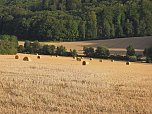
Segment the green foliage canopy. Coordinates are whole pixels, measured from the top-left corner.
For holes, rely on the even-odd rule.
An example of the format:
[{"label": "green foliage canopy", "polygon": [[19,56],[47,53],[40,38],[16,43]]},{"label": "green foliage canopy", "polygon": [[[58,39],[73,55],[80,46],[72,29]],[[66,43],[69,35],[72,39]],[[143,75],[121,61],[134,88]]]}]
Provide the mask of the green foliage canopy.
[{"label": "green foliage canopy", "polygon": [[32,41],[36,40],[47,41],[65,41],[86,40],[103,39],[123,37],[142,36],[148,36],[152,35],[152,0],[0,0],[0,34],[6,34],[13,35],[17,36],[19,40],[28,40]]}]

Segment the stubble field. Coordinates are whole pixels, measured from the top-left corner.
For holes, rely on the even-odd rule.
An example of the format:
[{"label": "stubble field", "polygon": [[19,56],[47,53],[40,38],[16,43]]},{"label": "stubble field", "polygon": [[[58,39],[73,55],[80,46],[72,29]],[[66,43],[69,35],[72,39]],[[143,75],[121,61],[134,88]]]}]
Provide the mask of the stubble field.
[{"label": "stubble field", "polygon": [[[81,63],[71,58],[65,57],[57,57],[43,56],[39,61],[36,57],[36,55],[27,55],[19,54],[22,59],[15,60],[13,55],[1,55],[0,58],[0,114],[66,114],[64,113],[71,114],[116,114],[120,113],[125,114],[151,114],[152,112],[152,65],[150,64],[133,63],[128,66],[123,62],[118,61],[112,62],[109,60],[105,60],[101,63],[98,59],[91,61],[85,58],[85,60],[90,62],[90,64],[86,66],[82,66]],[[29,56],[33,61],[27,62],[23,61],[22,58],[25,56]]]}]

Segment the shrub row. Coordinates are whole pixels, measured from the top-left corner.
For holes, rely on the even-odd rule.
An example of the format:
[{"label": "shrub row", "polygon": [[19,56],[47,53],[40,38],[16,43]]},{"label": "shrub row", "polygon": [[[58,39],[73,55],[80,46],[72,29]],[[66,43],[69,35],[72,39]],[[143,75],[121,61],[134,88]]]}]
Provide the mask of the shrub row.
[{"label": "shrub row", "polygon": [[32,42],[27,40],[27,42],[26,40],[23,47],[23,45],[19,45],[18,48],[18,52],[20,53],[24,53],[37,54],[52,55],[67,56],[77,56],[77,51],[75,50],[70,50],[68,53],[67,49],[63,46],[62,45],[57,47],[53,45],[42,45],[37,41]]},{"label": "shrub row", "polygon": [[[144,50],[144,54],[146,57],[146,59],[141,57],[143,57],[143,55],[137,56],[133,47],[134,46],[129,45],[126,49],[127,50],[126,55],[127,56],[117,55],[110,55],[110,52],[108,48],[104,47],[97,47],[96,49],[92,47],[83,47],[84,54],[86,57],[97,58],[106,59],[123,60],[132,62],[141,61],[146,61],[147,63],[151,63],[152,61],[152,48],[148,48]],[[51,55],[68,56],[76,57],[78,54],[76,50],[72,50],[68,51],[67,50],[64,46],[59,46],[57,47],[53,45],[39,45],[41,44],[37,41],[32,42],[27,40],[27,42],[26,40],[23,47],[23,45],[19,45],[18,48],[18,52],[23,53],[38,54]],[[16,40],[11,37],[13,41],[15,42],[18,40]],[[17,43],[13,44],[11,44],[15,47]],[[4,48],[1,48],[0,52],[1,54],[2,52],[1,50]],[[2,40],[0,43],[3,44],[4,44]],[[9,41],[9,37],[7,40],[7,41]],[[10,51],[14,53],[15,51],[13,52],[12,50]],[[13,49],[15,48],[11,48],[9,49]],[[9,51],[6,52],[9,53]],[[4,38],[0,38],[2,39]],[[5,38],[4,39],[6,40]]]},{"label": "shrub row", "polygon": [[152,48],[147,48],[145,49],[143,54],[146,56],[144,58],[143,55],[136,55],[136,53],[134,47],[131,45],[130,45],[125,49],[127,50],[126,55],[127,56],[117,55],[110,55],[110,53],[109,49],[108,49],[105,47],[98,47],[95,49],[92,47],[85,47],[83,48],[84,54],[87,57],[91,57],[98,58],[107,59],[122,60],[133,62],[140,61],[146,61],[148,63],[152,63]]}]

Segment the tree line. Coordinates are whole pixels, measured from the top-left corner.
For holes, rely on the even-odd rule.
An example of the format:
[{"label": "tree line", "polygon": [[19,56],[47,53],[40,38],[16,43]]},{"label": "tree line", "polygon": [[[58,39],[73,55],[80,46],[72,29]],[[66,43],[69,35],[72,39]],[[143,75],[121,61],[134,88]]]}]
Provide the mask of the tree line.
[{"label": "tree line", "polygon": [[57,46],[57,47],[54,45],[49,45],[45,44],[47,45],[42,45],[37,41],[32,42],[27,40],[24,42],[24,45],[19,45],[18,48],[17,47],[19,53],[23,53],[36,54],[49,55],[54,56],[52,55],[59,56],[69,56],[76,57],[78,54],[76,50],[74,49],[75,50],[70,49],[70,51],[67,51],[66,47],[61,45],[62,46]]},{"label": "tree line", "polygon": [[120,60],[133,62],[140,61],[146,61],[148,63],[152,63],[152,47],[148,48],[145,48],[144,52],[143,50],[143,55],[137,55],[133,46],[132,45],[128,45],[130,46],[126,47],[126,53],[125,57],[124,55],[114,54],[116,55],[110,54],[110,53],[109,49],[105,47],[103,47],[101,46],[96,48],[96,49],[92,47],[84,47],[83,50],[84,54],[86,57],[90,57],[91,59],[91,57],[96,58],[105,59]]},{"label": "tree line", "polygon": [[[24,43],[24,45],[18,45],[18,41],[16,36],[8,35],[0,35],[0,54],[6,54],[13,55],[11,54],[23,53],[36,54],[49,55],[54,56],[52,55],[59,56],[70,56],[74,58],[79,56],[77,50],[73,49],[75,50],[69,49],[71,50],[67,51],[66,47],[61,45],[62,46],[49,45],[43,45],[36,41],[30,42],[32,41],[26,40]],[[143,55],[147,58],[145,59],[144,60],[141,56],[137,55],[136,54],[135,50],[132,45],[129,45],[126,49],[126,56],[118,55],[111,55],[109,49],[105,47],[100,46],[96,48],[90,47],[83,47],[84,56],[86,57],[93,58],[108,59],[121,60],[125,60],[133,62],[140,61],[144,61],[146,60],[147,63],[152,63],[152,47],[150,48],[146,48],[143,53]]]},{"label": "tree line", "polygon": [[36,40],[43,41],[67,41],[86,40],[103,39],[123,37],[142,36],[147,36],[152,35],[152,1],[150,0],[0,0],[0,34],[6,34],[13,35],[17,36],[19,40],[28,40],[32,41]]}]

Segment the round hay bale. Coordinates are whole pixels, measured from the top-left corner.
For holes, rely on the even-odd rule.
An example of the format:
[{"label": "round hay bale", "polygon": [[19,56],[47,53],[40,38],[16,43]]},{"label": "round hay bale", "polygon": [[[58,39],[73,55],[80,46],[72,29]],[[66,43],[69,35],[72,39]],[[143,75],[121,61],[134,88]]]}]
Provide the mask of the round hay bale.
[{"label": "round hay bale", "polygon": [[103,62],[101,58],[99,61],[99,62]]},{"label": "round hay bale", "polygon": [[114,62],[114,60],[111,60],[111,62]]},{"label": "round hay bale", "polygon": [[19,55],[15,55],[15,59],[19,59],[21,57]]},{"label": "round hay bale", "polygon": [[86,61],[84,61],[83,60],[82,65],[88,65],[90,63]]},{"label": "round hay bale", "polygon": [[131,65],[131,62],[127,61],[126,64],[127,65]]},{"label": "round hay bale", "polygon": [[24,56],[23,61],[31,61],[31,58],[27,57],[25,57]]},{"label": "round hay bale", "polygon": [[77,58],[77,61],[81,61],[81,58]]},{"label": "round hay bale", "polygon": [[94,58],[90,58],[91,62],[93,59]]},{"label": "round hay bale", "polygon": [[37,59],[41,59],[41,56],[37,56]]}]

